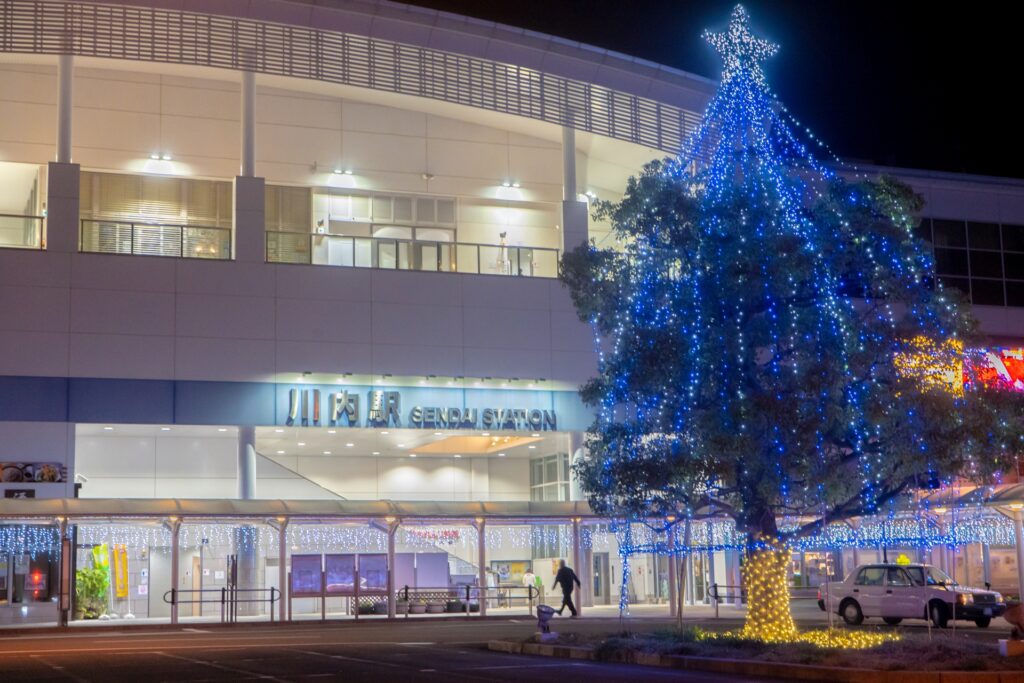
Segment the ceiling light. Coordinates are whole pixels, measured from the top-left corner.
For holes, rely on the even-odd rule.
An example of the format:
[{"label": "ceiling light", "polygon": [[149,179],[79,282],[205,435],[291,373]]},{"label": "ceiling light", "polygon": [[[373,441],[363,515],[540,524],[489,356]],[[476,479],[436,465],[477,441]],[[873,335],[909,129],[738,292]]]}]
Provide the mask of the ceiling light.
[{"label": "ceiling light", "polygon": [[169,427],[164,426],[166,427],[161,427],[161,431],[169,431],[172,429]]},{"label": "ceiling light", "polygon": [[531,449],[536,449],[536,446],[534,445],[529,445],[528,448]]},{"label": "ceiling light", "polygon": [[283,433],[284,431],[284,429],[281,429],[279,428],[274,430],[276,434],[277,433]]},{"label": "ceiling light", "polygon": [[220,427],[222,428],[218,428],[218,432],[227,432],[227,428],[226,428]]},{"label": "ceiling light", "polygon": [[483,436],[485,437],[490,436],[490,433],[488,432],[483,432],[482,435]]},{"label": "ceiling light", "polygon": [[159,160],[160,158],[160,154],[158,153],[151,153],[148,157],[152,160]]},{"label": "ceiling light", "polygon": [[112,431],[114,428],[111,426],[106,426],[102,428],[106,431]]},{"label": "ceiling light", "polygon": [[380,455],[380,453],[379,451],[376,451],[372,452],[372,455]]},{"label": "ceiling light", "polygon": [[460,454],[454,454],[453,458],[462,458],[462,455]]},{"label": "ceiling light", "polygon": [[348,448],[354,447],[355,444],[353,443],[345,443],[346,447],[350,447]]},{"label": "ceiling light", "polygon": [[517,181],[515,181],[512,183],[512,187],[515,188],[520,188],[521,184]]},{"label": "ceiling light", "polygon": [[503,187],[508,188],[512,186],[512,185],[511,181],[507,180],[506,180],[501,183],[502,188]]},{"label": "ceiling light", "polygon": [[408,455],[410,456],[408,457],[412,458],[416,458],[418,454],[412,453]]},{"label": "ceiling light", "polygon": [[539,433],[538,433],[532,433],[531,436],[536,438],[541,436],[540,435]]},{"label": "ceiling light", "polygon": [[381,431],[380,434],[383,435],[387,435],[390,433],[387,431]]},{"label": "ceiling light", "polygon": [[285,451],[283,450],[277,450],[276,453],[280,455],[286,454],[285,453]]},{"label": "ceiling light", "polygon": [[441,432],[434,432],[434,435],[437,436],[441,436],[444,434]]},{"label": "ceiling light", "polygon": [[164,161],[170,161],[172,158],[170,154],[169,154],[164,153],[160,158]]},{"label": "ceiling light", "polygon": [[400,443],[396,445],[398,446],[396,447],[401,448],[405,448],[405,444],[401,443]]},{"label": "ceiling light", "polygon": [[331,455],[331,451],[323,451],[323,455]]},{"label": "ceiling light", "polygon": [[304,442],[298,442],[297,445],[301,447],[301,446],[305,446],[307,444]]},{"label": "ceiling light", "polygon": [[504,457],[507,455],[504,453],[498,453],[498,457]]},{"label": "ceiling light", "polygon": [[336,434],[337,432],[337,430],[328,430],[328,434]]}]

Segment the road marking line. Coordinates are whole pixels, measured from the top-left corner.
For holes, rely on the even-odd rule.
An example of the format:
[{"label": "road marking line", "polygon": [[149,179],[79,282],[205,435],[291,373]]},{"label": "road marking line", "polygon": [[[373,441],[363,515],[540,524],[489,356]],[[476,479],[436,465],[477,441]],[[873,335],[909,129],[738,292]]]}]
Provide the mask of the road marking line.
[{"label": "road marking line", "polygon": [[66,677],[78,683],[89,683],[89,679],[86,679],[66,671],[64,667],[56,665],[44,659],[38,655],[31,655],[32,659],[37,661],[47,666],[57,673]]},{"label": "road marking line", "polygon": [[157,650],[156,654],[169,658],[179,660],[212,668],[230,673],[241,674],[263,680],[274,681],[278,683],[287,683],[287,681],[268,674],[260,674],[256,672],[231,667],[217,663],[182,656],[166,654]]}]

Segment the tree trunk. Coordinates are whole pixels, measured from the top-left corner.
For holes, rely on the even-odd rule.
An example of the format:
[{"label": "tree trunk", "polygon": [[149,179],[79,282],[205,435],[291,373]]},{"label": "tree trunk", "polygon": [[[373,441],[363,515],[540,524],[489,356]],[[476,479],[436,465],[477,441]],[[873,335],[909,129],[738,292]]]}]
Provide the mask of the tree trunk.
[{"label": "tree trunk", "polygon": [[789,642],[795,640],[797,631],[792,617],[788,577],[791,553],[778,539],[774,516],[766,513],[754,520],[756,531],[751,532],[751,540],[762,545],[749,551],[741,568],[743,583],[746,590],[747,610],[745,623],[741,633],[743,637],[770,642]]}]

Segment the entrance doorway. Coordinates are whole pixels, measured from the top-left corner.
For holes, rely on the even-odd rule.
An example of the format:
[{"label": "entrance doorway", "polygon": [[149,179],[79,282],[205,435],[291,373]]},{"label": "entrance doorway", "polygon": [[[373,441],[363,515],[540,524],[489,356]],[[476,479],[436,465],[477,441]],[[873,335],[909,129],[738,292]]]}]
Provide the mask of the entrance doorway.
[{"label": "entrance doorway", "polygon": [[593,601],[595,605],[605,605],[610,604],[610,587],[609,583],[610,573],[609,553],[593,553]]}]

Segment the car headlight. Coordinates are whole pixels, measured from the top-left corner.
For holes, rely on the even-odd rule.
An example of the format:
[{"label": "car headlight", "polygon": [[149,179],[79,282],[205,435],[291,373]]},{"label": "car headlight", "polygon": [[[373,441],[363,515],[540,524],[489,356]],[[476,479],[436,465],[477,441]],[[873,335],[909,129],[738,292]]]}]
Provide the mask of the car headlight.
[{"label": "car headlight", "polygon": [[974,600],[973,594],[958,594],[958,600],[961,605],[973,604]]},{"label": "car headlight", "polygon": [[999,593],[994,593],[994,601],[998,603],[1002,603],[1004,600],[1003,596]]}]

